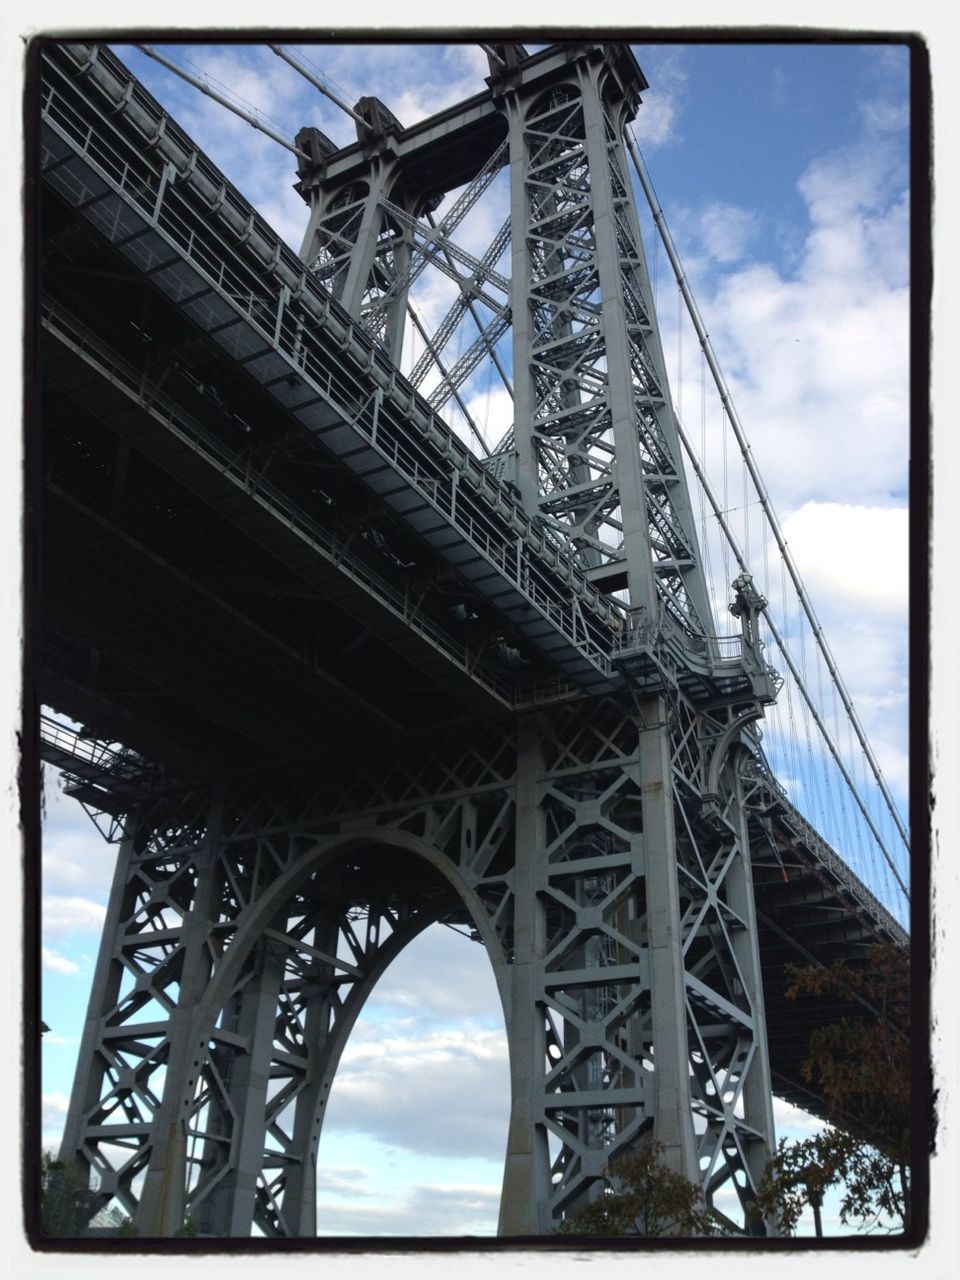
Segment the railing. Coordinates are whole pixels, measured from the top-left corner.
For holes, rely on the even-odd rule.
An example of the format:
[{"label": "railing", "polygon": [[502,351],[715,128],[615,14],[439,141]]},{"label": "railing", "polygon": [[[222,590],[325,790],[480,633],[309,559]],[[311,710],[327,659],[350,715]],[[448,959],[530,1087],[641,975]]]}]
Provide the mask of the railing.
[{"label": "railing", "polygon": [[83,737],[79,731],[70,729],[45,714],[40,715],[40,741],[70,757],[79,764],[112,777],[130,780],[144,776],[151,766],[138,755],[126,748]]},{"label": "railing", "polygon": [[880,927],[899,945],[906,946],[910,937],[896,919],[845,862],[793,805],[784,789],[768,769],[752,757],[741,766],[744,776],[768,793],[763,806],[779,811],[775,819],[794,835],[797,839],[844,889],[866,915],[873,917]]},{"label": "railing", "polygon": [[230,450],[218,437],[187,416],[159,391],[145,384],[141,374],[83,328],[61,308],[46,301],[40,313],[45,327],[79,354],[103,376],[137,402],[208,463],[254,499],[270,509],[348,577],[386,605],[412,629],[422,634],[480,683],[488,686],[508,707],[514,704],[516,695],[513,686],[488,671],[478,672],[469,651],[412,604],[410,597],[400,592],[352,553],[335,535],[311,518],[265,478],[248,476],[244,457]]},{"label": "railing", "polygon": [[[389,606],[407,625],[427,638],[473,678],[496,694],[506,706],[518,707],[571,695],[577,691],[570,682],[561,680],[543,682],[532,688],[518,688],[490,671],[477,669],[476,655],[415,606],[409,594],[397,590],[327,530],[263,477],[249,475],[245,458],[227,447],[219,437],[188,416],[160,391],[145,382],[143,375],[60,307],[46,300],[40,311],[43,325],[153,416],[163,422],[164,426],[254,499],[266,505],[316,547],[345,574]],[[480,524],[467,517],[467,532],[474,544],[485,550],[490,559],[498,555],[498,548],[485,536]],[[531,579],[530,590],[549,617],[554,605],[546,596],[539,597],[536,579]]]},{"label": "railing", "polygon": [[[455,523],[481,553],[608,679],[612,673],[607,654],[622,623],[622,613],[575,570],[562,548],[545,532],[534,528],[509,491],[494,479],[375,347],[359,325],[354,325],[324,290],[312,282],[301,264],[220,179],[217,198],[201,221],[186,204],[181,212],[171,206],[201,170],[214,187],[220,175],[193,157],[182,173],[168,163],[161,169],[127,163],[118,149],[132,147],[109,122],[96,119],[99,134],[53,85],[44,101],[44,118],[58,129],[148,221],[204,276],[214,290],[295,366],[349,423],[373,422],[368,393],[371,381],[380,387],[378,448],[382,448],[385,419],[404,443],[395,445],[394,461],[405,477],[430,502],[441,478],[477,499],[473,513],[462,499]],[[254,235],[272,245],[272,262],[257,271],[238,261],[227,240],[245,241]],[[246,224],[238,238],[234,227],[213,228],[227,207]],[[351,377],[346,359],[332,360],[334,345],[365,373],[364,381]],[[278,283],[280,274],[295,281],[293,289]],[[85,213],[96,224],[99,212],[92,206]],[[117,133],[116,144],[105,136]]]}]

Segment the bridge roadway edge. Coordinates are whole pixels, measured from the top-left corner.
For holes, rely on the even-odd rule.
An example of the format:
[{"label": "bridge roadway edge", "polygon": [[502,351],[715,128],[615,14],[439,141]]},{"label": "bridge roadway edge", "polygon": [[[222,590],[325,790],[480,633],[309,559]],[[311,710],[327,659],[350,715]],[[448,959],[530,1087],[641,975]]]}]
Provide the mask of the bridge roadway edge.
[{"label": "bridge roadway edge", "polygon": [[[758,874],[762,883],[757,895],[761,926],[761,951],[779,958],[764,970],[768,1010],[776,1008],[773,972],[781,968],[788,937],[791,956],[857,955],[872,938],[886,933],[904,946],[905,936],[874,899],[848,875],[841,874],[842,861],[806,826],[783,795],[769,789],[767,816],[773,825],[762,831],[756,826],[752,845],[755,880]],[[473,572],[473,587],[495,605],[560,674],[553,693],[548,691],[549,681],[544,681],[544,700],[607,696],[617,683],[609,666],[604,664],[604,644],[609,653],[613,628],[604,634],[603,621],[611,616],[599,596],[584,584],[583,602],[592,623],[578,634],[576,617],[573,613],[559,625],[549,606],[571,585],[570,570],[547,552],[543,566],[535,553],[530,559],[549,579],[551,571],[557,573],[564,587],[553,588],[548,580],[545,595],[533,600],[520,589],[520,575],[508,590],[503,589],[505,563],[488,554],[470,560],[479,567]],[[503,496],[472,460],[464,461],[451,437],[444,437],[436,420],[431,417],[422,434],[432,439],[440,454],[454,452],[456,465],[447,470],[448,476],[469,474],[476,493],[494,496],[493,508],[512,531],[513,539],[529,540],[531,533],[523,528],[522,514],[503,502]],[[357,473],[375,490],[369,479],[375,472],[388,472],[382,465],[386,455],[372,447],[371,430],[362,441],[356,432],[362,408],[350,422],[341,412],[325,429],[330,438],[324,444],[341,454],[353,451]],[[416,509],[420,523],[419,534],[432,542],[442,556],[450,550],[449,531],[453,505],[449,493],[455,493],[451,484],[446,501],[448,519],[440,521],[435,518],[441,502],[423,502],[423,486],[418,482],[413,488],[418,494]],[[780,1022],[789,1023],[793,1038],[791,1069],[785,1073],[774,1070],[782,1095],[816,1110],[816,1101],[797,1078],[797,1042],[803,1029],[803,1019],[796,1016],[796,1010],[788,1010]],[[461,729],[464,733],[475,712],[468,709],[477,682],[469,670],[469,658],[460,661],[460,669],[472,678],[452,681]],[[491,681],[495,696],[481,695],[481,725],[502,723],[512,698],[498,697],[495,682]],[[92,413],[103,390],[97,388],[103,372],[101,367],[96,377],[81,388],[70,388],[72,395]],[[97,799],[107,812],[112,802],[104,792],[113,784],[102,774],[95,779],[77,780],[76,793],[91,798],[90,786],[98,786]],[[408,518],[410,514],[409,485],[402,490],[381,490],[382,500]],[[88,703],[70,703],[69,680],[61,680],[60,709],[69,715],[73,711],[85,712]],[[57,392],[64,394],[79,365],[63,360],[63,380]],[[146,449],[146,432],[142,431],[139,441],[135,441],[136,428],[131,428],[131,441],[142,451]],[[775,1043],[777,1017],[769,1018],[771,1029],[771,1054],[776,1060]],[[264,334],[266,327],[261,319],[247,325],[249,332]],[[398,740],[406,732],[401,718],[396,719],[392,731]],[[348,334],[341,330],[341,341],[355,346],[358,340],[353,330]],[[288,386],[289,369],[277,375],[276,386]],[[369,351],[362,356],[372,371],[377,361]],[[278,314],[273,317],[276,333],[283,329],[284,318]],[[48,311],[51,335],[57,313],[54,305]],[[788,886],[790,892],[776,896],[780,883]],[[428,667],[432,678],[436,679],[436,666],[431,659]],[[154,409],[160,402],[162,390],[152,396]],[[174,474],[177,465],[167,459],[168,474]],[[216,499],[224,505],[233,501],[234,495]],[[363,607],[358,605],[353,620],[363,616]],[[356,693],[348,694],[347,703],[356,703]],[[259,359],[259,352],[254,352],[247,362]],[[423,732],[437,733],[442,724]],[[411,413],[416,401],[410,400],[407,412]],[[813,938],[812,945],[799,940],[804,937]],[[368,409],[372,415],[376,403],[375,397]],[[229,772],[236,769],[236,761],[231,761]],[[87,535],[87,548],[92,544],[92,535]],[[396,465],[398,456],[395,450],[392,462]],[[837,925],[838,905],[842,921]],[[249,502],[249,489],[242,497]],[[246,517],[248,530],[253,522]],[[422,654],[418,665],[423,669]],[[93,366],[87,361],[88,373]],[[334,575],[330,581],[341,581]],[[120,808],[128,803],[125,797]],[[342,574],[344,561],[338,569]]]}]

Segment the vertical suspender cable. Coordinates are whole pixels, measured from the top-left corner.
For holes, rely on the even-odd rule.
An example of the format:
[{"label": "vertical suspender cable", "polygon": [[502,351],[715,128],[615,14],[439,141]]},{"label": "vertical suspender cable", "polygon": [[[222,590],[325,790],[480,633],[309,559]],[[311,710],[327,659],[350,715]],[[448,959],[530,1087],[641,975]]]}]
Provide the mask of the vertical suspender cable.
[{"label": "vertical suspender cable", "polygon": [[[818,728],[891,871],[907,900],[911,899],[909,892],[884,843],[883,839],[856,786],[838,748],[834,743],[795,662],[769,609],[764,615],[773,638],[779,648],[810,714]],[[742,570],[749,573],[749,566],[703,470],[681,424],[677,423],[678,437],[695,473],[707,496],[722,532]],[[819,785],[814,773],[811,783]],[[801,649],[803,633],[801,629]]]},{"label": "vertical suspender cable", "polygon": [[626,139],[630,155],[682,293],[721,399],[762,505],[817,642],[853,727],[905,847],[909,850],[909,837],[828,646],[823,632],[788,548],[765,486],[753,460],[752,453],[688,284],[658,201],[633,137],[628,133]]}]

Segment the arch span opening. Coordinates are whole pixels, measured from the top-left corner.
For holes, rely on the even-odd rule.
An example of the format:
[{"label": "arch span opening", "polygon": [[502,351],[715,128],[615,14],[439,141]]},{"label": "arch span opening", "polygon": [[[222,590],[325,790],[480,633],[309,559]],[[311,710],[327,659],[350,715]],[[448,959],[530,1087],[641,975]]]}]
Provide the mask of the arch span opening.
[{"label": "arch span opening", "polygon": [[330,1096],[317,1158],[317,1235],[490,1236],[496,1235],[510,1103],[507,1042],[502,1009],[490,961],[481,943],[472,941],[464,927],[434,924],[413,940],[389,966],[368,999],[348,1039]]},{"label": "arch span opening", "polygon": [[[194,1105],[193,1199],[202,1207],[205,1234],[244,1234],[251,1215],[254,1234],[272,1236],[494,1234],[509,1110],[506,1037],[492,963],[473,926],[471,892],[442,852],[408,832],[380,827],[351,830],[306,852],[264,893],[248,917],[206,999],[219,1010],[210,1056]],[[332,1128],[354,1138],[331,1157],[330,1121],[333,1096],[359,1104]],[[228,1166],[221,1134],[246,1134]],[[370,1175],[392,1167],[392,1193]]]}]

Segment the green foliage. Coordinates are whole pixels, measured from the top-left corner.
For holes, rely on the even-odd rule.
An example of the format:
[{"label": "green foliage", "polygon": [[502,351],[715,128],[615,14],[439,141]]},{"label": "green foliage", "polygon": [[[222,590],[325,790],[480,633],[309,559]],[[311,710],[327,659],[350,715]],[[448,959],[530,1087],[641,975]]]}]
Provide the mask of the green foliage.
[{"label": "green foliage", "polygon": [[822,1090],[830,1122],[879,1149],[897,1163],[908,1163],[910,1152],[910,1080],[909,961],[905,953],[885,943],[871,948],[865,967],[857,969],[841,962],[827,968],[815,967],[794,969],[787,994],[792,1000],[806,996],[852,996],[862,1003],[866,1016],[858,1020],[842,1019],[819,1028],[812,1034],[803,1076]]},{"label": "green foliage", "polygon": [[558,1229],[563,1233],[614,1236],[631,1235],[647,1237],[676,1236],[711,1236],[725,1233],[726,1223],[705,1206],[701,1189],[681,1175],[665,1167],[661,1162],[663,1144],[647,1138],[639,1147],[612,1162],[606,1171],[610,1186],[595,1200],[579,1210]]},{"label": "green foliage", "polygon": [[88,1234],[89,1223],[97,1209],[97,1195],[90,1189],[88,1179],[76,1166],[55,1160],[44,1151],[41,1162],[41,1222],[43,1234],[50,1237],[78,1237]]},{"label": "green foliage", "polygon": [[132,1236],[136,1234],[132,1220],[117,1207],[99,1208],[103,1197],[90,1188],[88,1176],[74,1164],[56,1160],[48,1153],[44,1152],[41,1159],[41,1230],[46,1237]]},{"label": "green foliage", "polygon": [[840,1221],[863,1231],[904,1229],[910,1221],[910,1153],[909,960],[903,951],[885,944],[872,948],[862,969],[841,962],[829,967],[793,968],[788,998],[835,996],[857,1000],[865,1014],[860,1020],[844,1019],[822,1026],[813,1032],[802,1074],[823,1093],[831,1128],[810,1138],[791,1143],[782,1140],[768,1164],[758,1195],[758,1210],[779,1224],[783,1233],[792,1234],[806,1205],[819,1205],[827,1188],[842,1187]]},{"label": "green foliage", "polygon": [[821,1205],[825,1191],[833,1187],[843,1187],[839,1211],[841,1222],[863,1231],[900,1229],[905,1225],[909,1196],[909,1168],[895,1162],[874,1147],[840,1130],[829,1128],[809,1138],[793,1142],[781,1140],[776,1152],[769,1162],[757,1193],[757,1211],[777,1223],[782,1234],[793,1234],[806,1206]]}]

